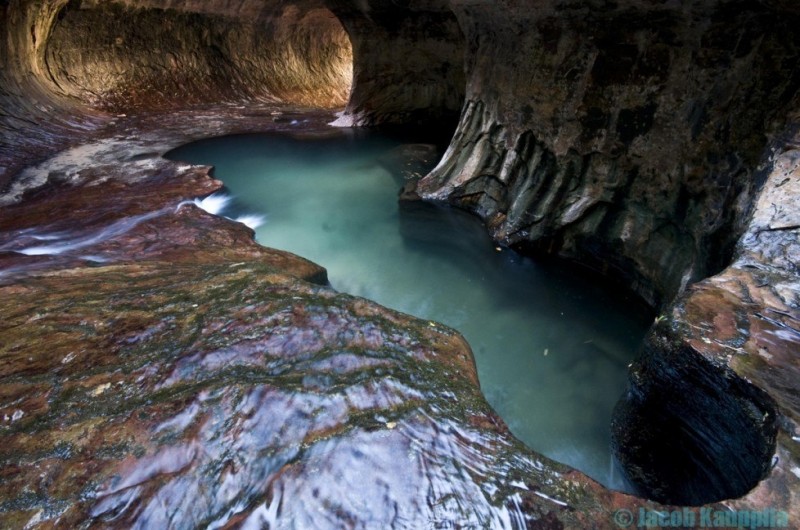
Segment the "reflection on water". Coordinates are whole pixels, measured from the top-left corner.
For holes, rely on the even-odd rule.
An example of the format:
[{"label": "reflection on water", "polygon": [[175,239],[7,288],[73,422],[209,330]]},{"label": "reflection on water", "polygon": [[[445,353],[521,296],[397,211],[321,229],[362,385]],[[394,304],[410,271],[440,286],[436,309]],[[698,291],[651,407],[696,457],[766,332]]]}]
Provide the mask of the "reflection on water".
[{"label": "reflection on water", "polygon": [[265,245],[293,252],[326,266],[332,287],[423,318],[442,322],[461,331],[474,350],[483,392],[517,437],[537,451],[579,469],[607,485],[627,490],[620,476],[614,473],[609,449],[611,410],[625,387],[626,369],[647,326],[647,314],[592,282],[559,269],[558,264],[541,263],[495,246],[478,220],[463,212],[420,203],[398,204],[398,191],[402,183],[393,167],[390,171],[386,155],[398,142],[344,131],[324,139],[296,139],[265,134],[216,138],[193,143],[171,152],[169,158],[216,166],[216,176],[224,181],[234,200],[230,215],[262,215],[265,223],[257,229],[257,239]]}]

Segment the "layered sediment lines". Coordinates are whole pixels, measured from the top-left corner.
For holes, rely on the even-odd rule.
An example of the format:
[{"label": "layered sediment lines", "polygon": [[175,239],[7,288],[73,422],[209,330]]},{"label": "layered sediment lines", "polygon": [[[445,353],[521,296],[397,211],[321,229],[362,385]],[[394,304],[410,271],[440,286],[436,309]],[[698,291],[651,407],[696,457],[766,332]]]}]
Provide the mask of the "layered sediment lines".
[{"label": "layered sediment lines", "polygon": [[[4,333],[2,389],[3,490],[0,517],[23,526],[215,524],[301,520],[319,507],[331,526],[456,524],[551,528],[615,528],[614,509],[656,506],[612,492],[523,448],[505,429],[478,394],[468,348],[449,330],[405,317],[306,282],[323,282],[324,270],[301,259],[258,247],[244,228],[180,203],[221,186],[203,171],[161,160],[168,147],[202,136],[268,128],[287,130],[296,118],[318,133],[332,114],[296,114],[289,106],[344,109],[339,124],[440,124],[461,116],[444,160],[416,186],[421,196],[469,209],[482,217],[497,240],[526,252],[553,253],[582,263],[624,283],[662,311],[631,371],[630,386],[617,411],[614,426],[617,455],[644,495],[666,502],[698,504],[724,500],[719,509],[786,509],[792,522],[800,521],[800,404],[797,400],[800,337],[799,98],[800,12],[785,0],[700,3],[430,0],[399,2],[358,1],[12,0],[0,6],[0,170]],[[345,503],[363,466],[377,469],[373,510]],[[18,251],[65,233],[88,243],[55,255],[23,255]],[[281,442],[269,447],[243,435],[243,424]],[[279,425],[253,411],[269,406],[287,413]],[[201,291],[217,289],[221,301],[213,316]],[[243,325],[217,336],[223,319]],[[401,452],[410,464],[397,467]]]},{"label": "layered sediment lines", "polygon": [[770,162],[769,140],[788,128],[787,114],[798,106],[800,75],[795,67],[800,51],[796,16],[751,2],[729,2],[677,7],[629,1],[608,8],[580,2],[538,2],[534,10],[525,2],[502,2],[506,16],[493,15],[494,3],[455,2],[455,9],[469,42],[467,102],[451,148],[439,166],[419,185],[424,197],[445,200],[479,213],[489,223],[496,238],[514,246],[557,253],[624,279],[654,306],[667,301],[687,285],[722,270],[731,260],[736,242],[744,231],[755,195],[763,181],[762,168]]}]

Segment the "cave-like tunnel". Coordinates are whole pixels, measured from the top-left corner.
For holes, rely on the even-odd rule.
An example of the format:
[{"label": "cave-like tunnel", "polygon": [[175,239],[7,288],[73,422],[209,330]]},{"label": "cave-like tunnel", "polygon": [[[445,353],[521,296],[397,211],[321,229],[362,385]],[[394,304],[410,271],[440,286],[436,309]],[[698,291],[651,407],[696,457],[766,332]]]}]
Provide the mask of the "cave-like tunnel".
[{"label": "cave-like tunnel", "polygon": [[123,113],[224,102],[249,101],[279,101],[292,104],[329,108],[345,106],[352,81],[352,49],[348,36],[336,17],[325,7],[276,6],[277,13],[265,13],[249,19],[218,13],[202,13],[155,9],[151,5],[138,8],[112,3],[69,2],[58,11],[46,39],[41,68],[54,91],[75,99],[88,106],[114,113]]},{"label": "cave-like tunnel", "polygon": [[[0,434],[0,527],[15,528],[463,528],[776,527],[800,526],[800,56],[800,8],[784,0],[655,1],[645,0],[10,0],[0,3]],[[331,289],[323,264],[257,244],[252,230],[203,206],[226,183],[211,168],[165,158],[174,147],[205,138],[263,132],[289,138],[359,137],[365,129],[448,138],[438,157],[404,169],[403,204],[458,208],[479,217],[494,249],[590,271],[658,314],[628,370],[628,383],[610,421],[614,456],[637,494],[617,492],[532,450],[516,438],[481,393],[472,348],[456,330]],[[402,152],[431,154],[428,144],[414,143]]]}]

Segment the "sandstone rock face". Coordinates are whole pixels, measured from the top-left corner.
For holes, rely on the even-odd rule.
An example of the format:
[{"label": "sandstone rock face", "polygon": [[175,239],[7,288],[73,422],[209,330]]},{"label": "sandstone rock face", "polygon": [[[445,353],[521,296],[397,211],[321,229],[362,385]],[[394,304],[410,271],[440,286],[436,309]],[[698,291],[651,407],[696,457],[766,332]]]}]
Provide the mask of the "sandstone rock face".
[{"label": "sandstone rock face", "polygon": [[352,79],[352,47],[346,32],[332,12],[312,2],[293,7],[274,3],[256,11],[247,5],[210,9],[215,4],[209,2],[202,13],[183,12],[153,3],[131,6],[114,2],[69,2],[65,0],[32,1],[16,0],[3,7],[2,23],[6,42],[1,53],[3,93],[0,97],[5,113],[0,122],[4,145],[0,145],[0,186],[22,166],[18,159],[37,160],[42,153],[65,147],[78,138],[88,136],[114,118],[107,113],[122,114],[223,102],[237,103],[269,101],[329,108],[346,104]]},{"label": "sandstone rock face", "polygon": [[8,182],[19,170],[88,135],[109,120],[103,113],[91,111],[79,102],[56,92],[48,82],[43,64],[46,47],[54,21],[60,9],[66,2],[9,2],[0,7],[0,28],[5,40],[0,49],[0,105],[4,112],[0,120],[0,189],[5,188]]},{"label": "sandstone rock face", "polygon": [[456,121],[463,103],[465,84],[464,65],[465,41],[453,12],[442,2],[411,2],[394,3],[376,2],[335,2],[335,11],[343,21],[354,44],[354,85],[347,107],[338,123],[349,125],[367,125],[390,123],[435,125],[440,122],[447,126]]},{"label": "sandstone rock face", "polygon": [[800,404],[796,382],[800,380],[800,279],[797,268],[799,252],[795,187],[800,183],[796,127],[771,144],[772,161],[745,235],[739,242],[736,261],[718,275],[692,286],[668,309],[646,339],[643,354],[631,367],[630,388],[616,409],[613,425],[615,450],[629,473],[651,498],[696,504],[744,494],[762,477],[759,485],[731,506],[741,508],[756,499],[765,506],[797,506],[800,501]]},{"label": "sandstone rock face", "polygon": [[[795,508],[800,500],[800,455],[796,449],[800,433],[800,405],[797,398],[797,382],[800,370],[797,359],[798,344],[797,277],[789,278],[778,271],[741,260],[722,274],[692,286],[665,315],[666,319],[652,330],[644,345],[644,354],[632,365],[630,388],[614,413],[615,450],[629,473],[650,497],[692,505],[722,498],[743,497],[727,504],[738,509],[753,505],[790,507],[793,520],[798,515]],[[785,293],[792,293],[790,302],[784,301]]]},{"label": "sandstone rock face", "polygon": [[[719,509],[786,509],[793,525],[800,519],[800,406],[797,401],[800,312],[798,188],[798,8],[785,0],[686,3],[637,1],[507,0],[299,0],[290,4],[276,0],[11,0],[0,5],[0,260],[3,319],[0,384],[0,520],[13,527],[290,526],[297,520],[327,526],[418,528],[423,525],[523,528],[615,528],[614,509],[666,508],[604,490],[589,479],[529,452],[510,435],[479,394],[468,346],[453,332],[324,288],[325,270],[300,258],[256,246],[248,229],[183,203],[221,187],[202,169],[161,160],[167,148],[203,136],[269,128],[288,131],[295,118],[316,133],[334,116],[285,106],[343,107],[339,124],[444,123],[461,108],[459,127],[441,164],[407,194],[453,203],[482,215],[496,239],[526,251],[557,253],[621,279],[652,304],[664,308],[631,372],[630,387],[613,421],[617,454],[646,497],[696,505],[720,500]],[[349,501],[369,467],[369,506]],[[20,252],[60,244],[59,254]]]},{"label": "sandstone rock face", "polygon": [[348,105],[339,123],[352,124],[455,122],[463,101],[465,83],[463,65],[464,43],[456,18],[444,2],[410,2],[403,3],[303,0],[289,4],[276,0],[195,1],[189,0],[122,0],[109,2],[54,0],[13,0],[4,6],[1,20],[7,43],[0,52],[2,92],[0,102],[6,111],[0,119],[0,186],[27,163],[88,136],[113,119],[106,112],[127,114],[147,110],[162,110],[227,101],[237,104],[268,101],[327,108]]},{"label": "sandstone rock face", "polygon": [[[186,200],[218,189],[223,184],[209,177],[207,168],[188,166],[159,157],[170,146],[201,135],[257,128],[291,131],[293,119],[305,119],[303,134],[323,134],[331,113],[296,113],[271,107],[183,112],[125,121],[107,137],[58,155],[33,168],[26,197],[0,209],[0,335],[4,340],[0,353],[0,523],[11,528],[239,528],[422,528],[431,523],[478,528],[586,528],[615,528],[610,507],[656,507],[633,497],[607,491],[589,478],[529,451],[509,433],[481,396],[470,348],[456,332],[326,288],[324,269],[301,258],[255,245],[252,231],[235,222],[207,214]],[[43,187],[34,174],[60,177]],[[46,246],[53,252],[18,253]]]},{"label": "sandstone rock face", "polygon": [[455,2],[454,7],[469,44],[467,102],[453,143],[440,166],[419,184],[422,196],[464,206],[485,218],[496,238],[517,247],[559,253],[624,279],[654,305],[667,301],[683,287],[725,267],[742,232],[758,182],[756,173],[765,160],[766,137],[782,132],[787,110],[796,106],[800,78],[795,67],[800,49],[796,15],[772,10],[752,2],[701,3],[687,7],[669,4],[627,1],[610,4],[599,2]]},{"label": "sandstone rock face", "polygon": [[337,18],[328,10],[320,8],[302,11],[296,7],[286,7],[277,16],[254,21],[154,9],[133,9],[117,4],[100,3],[95,7],[72,7],[70,3],[60,11],[51,33],[45,60],[51,77],[61,90],[93,106],[119,112],[223,101],[268,100],[326,107],[341,107],[347,102],[352,77],[352,53],[349,39]]},{"label": "sandstone rock face", "polygon": [[[749,262],[767,264],[789,276],[797,276],[800,272],[800,210],[796,206],[796,200],[800,193],[800,116],[796,112],[789,120],[791,124],[772,144],[769,149],[771,154],[769,162],[764,171],[764,182],[754,206],[753,213],[745,233],[738,243],[738,254]],[[790,290],[785,290],[780,297],[789,305],[798,305],[798,295]]]}]

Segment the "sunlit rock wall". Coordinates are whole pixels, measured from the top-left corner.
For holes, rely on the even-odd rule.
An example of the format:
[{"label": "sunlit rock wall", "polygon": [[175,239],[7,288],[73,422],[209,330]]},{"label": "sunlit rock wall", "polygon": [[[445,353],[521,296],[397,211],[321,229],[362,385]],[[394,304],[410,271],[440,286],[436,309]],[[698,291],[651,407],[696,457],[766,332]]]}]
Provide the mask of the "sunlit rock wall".
[{"label": "sunlit rock wall", "polygon": [[134,114],[141,111],[174,109],[201,104],[270,101],[324,108],[343,107],[348,99],[352,77],[352,48],[345,30],[333,13],[315,1],[289,5],[284,3],[172,2],[105,2],[53,0],[13,0],[0,8],[0,20],[6,41],[0,49],[1,108],[0,187],[20,168],[78,139],[110,121],[110,114]]},{"label": "sunlit rock wall", "polygon": [[785,127],[786,109],[796,105],[800,71],[796,67],[800,45],[797,14],[756,2],[700,2],[468,1],[452,1],[468,43],[466,103],[458,131],[443,161],[419,186],[424,197],[448,201],[481,214],[499,240],[518,247],[562,254],[623,280],[656,306],[670,298],[689,283],[717,272],[729,263],[759,185],[759,166],[768,164],[767,140]]},{"label": "sunlit rock wall", "polygon": [[49,72],[58,88],[96,106],[121,111],[175,106],[207,102],[266,99],[319,107],[344,107],[349,93],[352,74],[352,56],[350,42],[338,19],[327,9],[302,10],[295,6],[286,7],[274,15],[255,20],[157,9],[135,9],[105,2],[94,8],[68,6],[59,13],[45,57]]}]

